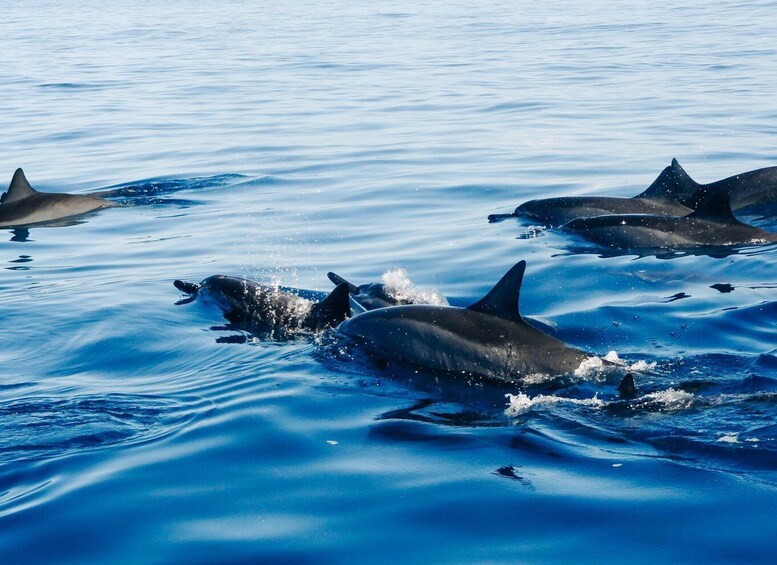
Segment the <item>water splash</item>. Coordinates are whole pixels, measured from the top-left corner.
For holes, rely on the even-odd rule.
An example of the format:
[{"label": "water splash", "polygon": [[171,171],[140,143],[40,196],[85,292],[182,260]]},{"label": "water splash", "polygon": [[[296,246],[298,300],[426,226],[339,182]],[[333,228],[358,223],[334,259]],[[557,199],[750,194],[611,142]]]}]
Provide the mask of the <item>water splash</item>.
[{"label": "water splash", "polygon": [[407,272],[403,269],[398,268],[390,270],[383,274],[382,279],[385,286],[386,293],[400,303],[419,304],[428,304],[444,306],[448,305],[448,302],[444,296],[435,289],[423,290],[417,289],[407,276]]},{"label": "water splash", "polygon": [[530,397],[522,391],[515,395],[509,393],[505,395],[508,400],[508,406],[504,411],[505,415],[512,418],[524,414],[537,406],[546,406],[559,404],[563,403],[598,408],[604,407],[607,403],[596,396],[588,399],[577,399],[541,394],[534,397]]},{"label": "water splash", "polygon": [[619,357],[616,351],[610,351],[603,357],[593,356],[584,360],[574,372],[574,376],[588,378],[614,371],[618,372],[622,371],[645,372],[655,370],[657,363],[640,360],[630,364]]}]

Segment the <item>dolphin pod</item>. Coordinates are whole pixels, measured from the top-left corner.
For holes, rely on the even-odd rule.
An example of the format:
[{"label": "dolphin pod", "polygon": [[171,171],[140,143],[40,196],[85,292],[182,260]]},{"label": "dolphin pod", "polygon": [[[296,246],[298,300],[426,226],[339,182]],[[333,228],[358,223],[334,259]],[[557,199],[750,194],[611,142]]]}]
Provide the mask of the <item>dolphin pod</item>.
[{"label": "dolphin pod", "polygon": [[492,222],[511,217],[524,217],[541,222],[554,228],[577,218],[617,214],[648,214],[680,217],[688,215],[713,193],[724,193],[728,195],[731,209],[737,211],[747,207],[777,203],[777,167],[768,167],[735,175],[709,184],[702,184],[695,182],[680,165],[677,159],[672,159],[671,164],[665,168],[651,185],[643,193],[631,198],[591,196],[547,198],[528,201],[518,206],[512,214],[491,214],[488,220]]},{"label": "dolphin pod", "polygon": [[199,296],[203,296],[218,305],[223,311],[225,318],[236,326],[256,334],[270,337],[281,340],[288,339],[301,332],[316,332],[328,327],[335,326],[350,315],[349,293],[347,284],[338,285],[322,302],[314,303],[305,299],[292,292],[287,292],[276,287],[263,285],[247,279],[221,275],[215,275],[205,279],[200,283],[192,283],[179,280],[174,280],[174,286],[190,297],[181,303],[192,301]]},{"label": "dolphin pod", "polygon": [[[518,304],[526,263],[521,261],[512,267],[485,297],[465,309],[437,304],[419,304],[419,298],[395,296],[381,283],[355,285],[331,272],[327,276],[338,286],[320,302],[309,301],[294,292],[241,278],[217,275],[196,283],[174,280],[175,287],[189,296],[180,304],[202,297],[218,304],[228,322],[255,334],[280,340],[333,328],[343,338],[366,349],[372,356],[388,362],[397,361],[428,370],[481,376],[512,384],[535,374],[558,376],[576,372],[590,355],[566,344],[542,330],[543,325],[523,319]],[[696,183],[674,159],[645,191],[632,198],[574,197],[533,200],[520,205],[511,216],[524,216],[554,225],[608,247],[677,249],[777,242],[777,234],[740,222],[732,211],[777,201],[777,167],[758,169],[707,184]],[[57,223],[115,204],[96,195],[57,194],[37,191],[30,185],[21,169],[17,169],[7,191],[0,198],[0,229]],[[618,390],[625,396],[635,393],[633,376],[627,374]],[[351,318],[351,299],[365,311]],[[492,222],[506,216],[489,216]]]},{"label": "dolphin pod", "polygon": [[20,167],[14,174],[8,189],[0,198],[0,228],[15,228],[55,222],[68,219],[88,213],[96,210],[115,205],[100,197],[89,195],[77,195],[61,193],[48,193],[35,190],[26,179],[23,171]]},{"label": "dolphin pod", "polygon": [[733,211],[755,206],[777,204],[777,167],[769,167],[747,172],[708,184],[700,184],[693,180],[674,158],[671,163],[644,192],[632,198],[596,197],[564,197],[532,200],[519,205],[512,214],[490,215],[489,222],[497,221],[509,217],[525,217],[578,234],[605,247],[630,250],[649,249],[677,250],[692,248],[727,247],[736,245],[773,243],[777,240],[777,234],[741,222],[733,215]]},{"label": "dolphin pod", "polygon": [[200,296],[216,303],[222,310],[225,318],[233,324],[256,335],[280,340],[289,339],[301,333],[312,333],[336,327],[336,333],[353,343],[364,346],[371,355],[388,362],[398,361],[429,370],[480,376],[503,382],[515,383],[530,375],[559,376],[574,373],[590,355],[571,347],[526,322],[519,312],[518,303],[526,262],[521,261],[510,269],[485,297],[467,308],[424,304],[391,304],[371,309],[351,317],[348,296],[354,289],[340,277],[332,277],[339,285],[320,303],[312,303],[291,292],[287,292],[246,279],[221,275],[211,276],[198,283],[175,280],[173,285],[189,297],[178,303],[187,303]]}]

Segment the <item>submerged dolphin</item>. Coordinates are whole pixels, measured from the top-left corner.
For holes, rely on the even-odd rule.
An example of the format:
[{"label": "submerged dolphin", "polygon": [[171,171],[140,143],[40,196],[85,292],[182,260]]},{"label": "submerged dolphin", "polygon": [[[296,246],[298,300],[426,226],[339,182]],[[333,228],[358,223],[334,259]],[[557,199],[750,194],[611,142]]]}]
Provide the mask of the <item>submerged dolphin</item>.
[{"label": "submerged dolphin", "polygon": [[338,285],[322,302],[314,303],[295,294],[274,287],[262,285],[251,280],[221,275],[216,275],[207,278],[198,284],[175,280],[174,286],[191,297],[183,302],[188,302],[203,293],[223,309],[225,318],[229,321],[253,333],[267,335],[276,339],[286,339],[300,332],[312,332],[335,326],[347,318],[350,314],[349,293],[347,284]]},{"label": "submerged dolphin", "polygon": [[342,277],[330,271],[327,275],[331,282],[337,285],[346,284],[353,299],[366,310],[370,310],[403,304],[411,303],[391,296],[386,290],[386,285],[382,283],[370,283],[356,286]]},{"label": "submerged dolphin", "polygon": [[691,212],[700,199],[699,186],[693,181],[674,158],[671,165],[666,167],[656,179],[645,191],[634,197],[630,198],[588,196],[547,198],[527,201],[516,208],[513,214],[491,214],[488,221],[494,222],[508,217],[527,217],[551,226],[558,226],[577,217],[588,217],[612,214],[657,214],[679,216],[685,215]]},{"label": "submerged dolphin", "polygon": [[582,351],[575,349],[527,324],[519,313],[518,300],[526,263],[522,261],[511,268],[484,298],[467,308],[427,305],[408,305],[371,310],[344,321],[338,328],[339,333],[365,345],[370,353],[385,360],[399,360],[424,368],[455,373],[473,374],[513,383],[530,374],[562,375],[574,372],[588,356]]},{"label": "submerged dolphin", "polygon": [[97,196],[39,192],[32,188],[25,177],[24,173],[20,167],[15,173],[7,191],[0,196],[0,228],[11,228],[28,226],[53,222],[69,218],[114,205],[110,202]]},{"label": "submerged dolphin", "polygon": [[383,283],[370,283],[359,285],[354,285],[342,277],[330,271],[327,276],[335,285],[344,284],[348,285],[349,291],[353,300],[365,310],[370,310],[393,306],[409,304],[428,303],[445,304],[445,299],[439,296],[437,293],[425,295],[418,293],[412,296],[400,296],[390,291],[389,286]]},{"label": "submerged dolphin", "polygon": [[770,243],[777,242],[777,234],[743,223],[734,217],[729,202],[729,195],[723,190],[712,192],[696,211],[682,217],[671,217],[656,215],[611,215],[588,218],[578,218],[563,224],[562,229],[573,231],[592,241],[607,247],[626,249],[676,249]]}]

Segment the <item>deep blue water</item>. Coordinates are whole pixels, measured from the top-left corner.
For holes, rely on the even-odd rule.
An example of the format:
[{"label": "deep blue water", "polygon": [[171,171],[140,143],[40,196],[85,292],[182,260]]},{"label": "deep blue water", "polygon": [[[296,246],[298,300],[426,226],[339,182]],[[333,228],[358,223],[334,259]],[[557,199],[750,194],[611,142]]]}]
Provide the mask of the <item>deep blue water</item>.
[{"label": "deep blue water", "polygon": [[[79,193],[111,189],[122,206],[99,211],[78,225],[0,232],[0,563],[346,562],[773,561],[777,551],[777,288],[775,246],[738,248],[729,253],[646,256],[602,254],[552,230],[533,235],[529,223],[485,221],[529,198],[578,194],[630,196],[643,190],[675,156],[697,181],[707,182],[776,163],[777,117],[773,2],[680,6],[662,2],[429,3],[393,2],[98,2],[55,3],[34,1],[4,6],[0,60],[0,172],[8,181],[19,166],[38,189]],[[223,273],[322,292],[330,290],[329,269],[362,284],[400,267],[420,289],[436,289],[456,305],[472,304],[521,258],[529,262],[521,298],[522,312],[550,325],[562,340],[601,357],[613,350],[635,369],[641,396],[627,404],[614,394],[624,370],[594,372],[571,382],[509,386],[402,370],[386,370],[341,353],[330,335],[284,342],[236,339],[212,304],[180,305],[172,281]],[[753,212],[747,219],[777,231],[775,216]]]}]

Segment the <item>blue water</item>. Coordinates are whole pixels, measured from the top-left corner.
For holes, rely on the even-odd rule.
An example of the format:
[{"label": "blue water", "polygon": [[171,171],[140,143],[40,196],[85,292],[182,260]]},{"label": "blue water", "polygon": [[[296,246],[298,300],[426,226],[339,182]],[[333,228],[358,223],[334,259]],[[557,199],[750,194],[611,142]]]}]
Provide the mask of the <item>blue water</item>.
[{"label": "blue water", "polygon": [[[112,189],[121,206],[90,214],[79,225],[0,231],[0,563],[421,562],[773,561],[777,551],[777,289],[775,246],[738,248],[729,253],[641,257],[584,250],[567,233],[538,232],[517,220],[488,224],[487,214],[508,212],[528,198],[582,194],[632,196],[646,187],[674,156],[699,183],[775,164],[777,77],[773,3],[555,2],[319,2],[80,1],[66,5],[36,0],[4,6],[0,60],[0,174],[8,180],[19,165],[38,189],[78,193]],[[623,403],[614,392],[624,370],[520,387],[380,367],[342,353],[329,335],[283,342],[256,340],[225,327],[218,308],[202,302],[179,306],[173,279],[198,280],[218,272],[322,292],[330,290],[327,270],[364,284],[399,266],[420,289],[437,289],[454,305],[472,304],[521,258],[529,263],[520,302],[524,313],[552,326],[560,339],[600,357],[612,351],[635,368],[640,397]],[[774,215],[752,213],[750,221],[777,231]]]}]

